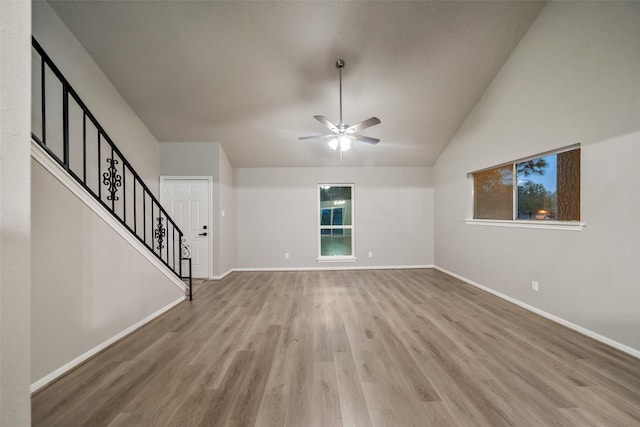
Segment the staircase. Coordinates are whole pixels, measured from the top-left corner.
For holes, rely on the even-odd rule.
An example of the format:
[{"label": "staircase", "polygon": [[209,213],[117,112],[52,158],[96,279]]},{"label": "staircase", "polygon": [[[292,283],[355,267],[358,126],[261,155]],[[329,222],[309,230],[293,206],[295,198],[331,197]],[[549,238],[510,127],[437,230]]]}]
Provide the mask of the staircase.
[{"label": "staircase", "polygon": [[169,215],[79,96],[36,40],[32,38],[33,65],[32,70],[32,138],[74,180],[155,257],[178,278],[187,282],[190,301],[193,295],[190,253],[182,232],[176,223]]}]

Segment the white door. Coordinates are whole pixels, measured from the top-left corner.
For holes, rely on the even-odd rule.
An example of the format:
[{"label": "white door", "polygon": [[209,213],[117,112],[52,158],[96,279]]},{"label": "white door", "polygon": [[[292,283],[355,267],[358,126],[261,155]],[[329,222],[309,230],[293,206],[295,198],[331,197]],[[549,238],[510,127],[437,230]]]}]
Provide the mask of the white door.
[{"label": "white door", "polygon": [[[162,194],[162,204],[184,234],[184,238],[192,260],[192,276],[196,278],[210,278],[210,236],[209,189],[209,179],[194,179],[166,178],[161,179],[163,185]],[[183,262],[183,274],[186,274],[187,263]]]}]

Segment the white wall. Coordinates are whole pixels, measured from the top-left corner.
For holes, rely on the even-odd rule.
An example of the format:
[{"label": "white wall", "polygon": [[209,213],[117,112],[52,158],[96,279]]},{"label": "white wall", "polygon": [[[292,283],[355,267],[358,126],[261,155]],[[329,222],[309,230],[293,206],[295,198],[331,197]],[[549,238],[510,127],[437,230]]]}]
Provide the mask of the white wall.
[{"label": "white wall", "polygon": [[24,427],[30,425],[30,373],[29,369],[30,347],[30,293],[31,289],[30,268],[30,154],[28,141],[30,133],[30,2],[0,1],[0,230],[0,426]]},{"label": "white wall", "polygon": [[[640,156],[640,4],[611,2],[549,2],[442,155],[434,168],[435,192],[435,259],[436,265],[634,349],[640,349],[640,287],[638,283],[640,260],[638,248],[640,201],[638,189],[638,160]],[[582,219],[588,225],[582,232],[488,227],[467,225],[463,222],[471,207],[466,173],[578,142],[582,142]],[[540,292],[530,290],[531,279],[540,281]]]},{"label": "white wall", "polygon": [[[37,381],[164,307],[184,297],[184,293],[149,261],[38,163],[32,160],[32,213],[33,241],[32,245],[33,271],[31,346],[32,350],[31,369],[33,382]],[[36,215],[42,211],[47,215]]]},{"label": "white wall", "polygon": [[[345,167],[341,168],[248,168],[234,169],[237,204],[238,268],[296,268],[390,266],[421,266],[433,264],[433,191],[431,183],[431,167],[400,167],[358,168]],[[318,263],[318,189],[318,183],[355,183],[355,208],[356,262],[342,263]],[[373,251],[373,258],[368,258],[368,251]],[[284,258],[285,251],[291,255],[289,259]]]},{"label": "white wall", "polygon": [[33,35],[73,87],[100,123],[111,138],[154,194],[157,195],[159,170],[159,151],[158,142],[98,67],[76,38],[71,33],[45,1],[34,1],[32,15]]}]

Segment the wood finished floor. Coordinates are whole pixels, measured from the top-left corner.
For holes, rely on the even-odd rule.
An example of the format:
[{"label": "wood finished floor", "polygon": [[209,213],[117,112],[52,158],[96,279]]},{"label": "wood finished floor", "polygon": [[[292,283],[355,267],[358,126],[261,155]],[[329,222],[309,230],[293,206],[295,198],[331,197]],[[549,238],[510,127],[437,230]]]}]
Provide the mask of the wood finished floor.
[{"label": "wood finished floor", "polygon": [[233,273],[223,280],[202,285],[194,302],[184,302],[32,397],[32,421],[34,426],[290,426],[294,427],[367,426],[640,426],[640,361],[497,298],[433,269],[392,271],[286,272]]}]

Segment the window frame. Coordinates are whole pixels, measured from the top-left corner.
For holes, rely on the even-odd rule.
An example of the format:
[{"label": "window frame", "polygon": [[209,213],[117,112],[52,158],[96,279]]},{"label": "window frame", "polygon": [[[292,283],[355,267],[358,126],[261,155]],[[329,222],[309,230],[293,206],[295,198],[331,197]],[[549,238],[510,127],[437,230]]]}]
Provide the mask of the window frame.
[{"label": "window frame", "polygon": [[[580,231],[586,227],[586,223],[581,220],[573,221],[551,220],[536,220],[518,219],[518,205],[517,164],[536,159],[573,150],[580,149],[581,165],[582,163],[582,148],[580,143],[572,145],[507,162],[471,172],[467,174],[469,199],[468,203],[467,216],[464,222],[469,225],[493,226],[500,227],[525,228],[559,230]],[[478,173],[506,166],[511,166],[513,170],[512,177],[513,181],[512,196],[512,206],[513,210],[511,219],[478,219],[474,218],[475,206],[475,198],[474,175]],[[582,191],[580,191],[580,211],[582,217]],[[580,173],[580,184],[582,184],[582,167]]]},{"label": "window frame", "polygon": [[[318,262],[352,262],[357,260],[356,254],[355,235],[355,183],[319,183],[317,186],[316,199],[317,197],[317,219],[316,226]],[[321,225],[322,208],[321,203],[321,189],[324,187],[351,187],[351,225],[344,225],[346,209],[343,209],[343,225],[337,226],[325,226]],[[332,230],[331,235],[333,235],[333,229],[351,229],[351,255],[322,255],[322,229]],[[331,212],[331,223],[333,220],[333,209]]]}]

